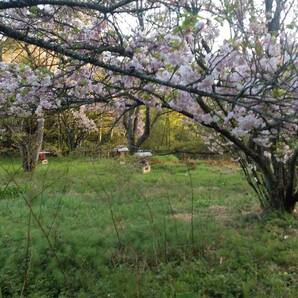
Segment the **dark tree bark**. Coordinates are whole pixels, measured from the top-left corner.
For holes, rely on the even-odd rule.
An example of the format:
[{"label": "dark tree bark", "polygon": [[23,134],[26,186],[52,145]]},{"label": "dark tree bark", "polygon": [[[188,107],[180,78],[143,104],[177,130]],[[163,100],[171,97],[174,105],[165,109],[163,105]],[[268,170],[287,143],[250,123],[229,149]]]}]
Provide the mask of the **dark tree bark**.
[{"label": "dark tree bark", "polygon": [[261,205],[264,210],[268,210],[291,213],[293,212],[298,201],[297,172],[298,148],[291,158],[285,163],[281,161],[276,161],[274,156],[270,158],[261,157],[259,161],[253,161],[250,156],[241,157],[240,162],[248,182],[252,187],[256,193],[261,203]]},{"label": "dark tree bark", "polygon": [[38,162],[39,153],[41,149],[43,140],[44,128],[44,118],[40,118],[35,121],[37,122],[32,125],[32,121],[26,121],[26,135],[18,141],[18,145],[21,155],[22,159],[22,163],[24,171],[29,172],[33,171],[35,169]]},{"label": "dark tree bark", "polygon": [[153,126],[156,122],[159,116],[159,114],[156,115],[152,121],[151,116],[151,108],[146,105],[145,110],[144,129],[141,135],[138,136],[138,132],[137,132],[139,124],[141,120],[141,111],[139,106],[129,111],[124,115],[123,120],[123,124],[125,128],[126,132],[127,141],[130,154],[137,152],[142,145],[150,136],[151,130]]},{"label": "dark tree bark", "polygon": [[268,31],[272,33],[277,32],[280,28],[280,20],[282,8],[282,0],[275,0],[276,8],[275,6],[275,11],[273,11],[273,4],[274,0],[266,0],[265,3],[266,14],[267,20]]}]

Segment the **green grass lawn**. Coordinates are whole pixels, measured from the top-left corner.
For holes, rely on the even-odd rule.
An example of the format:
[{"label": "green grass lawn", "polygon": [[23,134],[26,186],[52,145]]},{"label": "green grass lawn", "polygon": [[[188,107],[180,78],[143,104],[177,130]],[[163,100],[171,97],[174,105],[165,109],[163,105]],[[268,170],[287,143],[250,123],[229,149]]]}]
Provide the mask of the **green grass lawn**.
[{"label": "green grass lawn", "polygon": [[258,221],[245,215],[250,212],[258,210],[258,203],[238,169],[223,163],[216,167],[200,160],[196,169],[190,170],[173,157],[155,159],[151,173],[144,175],[132,164],[119,165],[119,161],[65,158],[50,159],[49,166],[39,166],[33,175],[23,173],[18,160],[0,160],[0,297],[93,297],[281,297],[298,297],[298,224],[296,218],[274,215]]}]

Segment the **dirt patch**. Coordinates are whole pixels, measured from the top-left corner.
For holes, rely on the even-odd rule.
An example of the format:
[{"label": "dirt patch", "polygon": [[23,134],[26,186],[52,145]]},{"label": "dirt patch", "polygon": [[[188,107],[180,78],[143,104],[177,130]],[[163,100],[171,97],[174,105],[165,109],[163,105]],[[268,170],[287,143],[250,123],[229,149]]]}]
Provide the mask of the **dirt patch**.
[{"label": "dirt patch", "polygon": [[227,208],[226,206],[218,205],[213,205],[209,207],[209,211],[210,209],[215,215],[219,215],[226,214],[227,212]]},{"label": "dirt patch", "polygon": [[216,168],[220,168],[221,171],[229,171],[234,172],[240,170],[240,169],[239,165],[231,160],[204,160],[203,163],[209,166],[216,167]]},{"label": "dirt patch", "polygon": [[292,228],[291,228],[287,230],[287,234],[291,236],[297,237],[298,235],[298,229]]},{"label": "dirt patch", "polygon": [[217,186],[197,186],[199,187],[194,187],[194,190],[200,192],[215,192],[222,191],[222,188]]},{"label": "dirt patch", "polygon": [[210,213],[215,219],[224,224],[227,224],[233,221],[233,215],[230,208],[220,205],[213,205],[208,208],[209,215]]},{"label": "dirt patch", "polygon": [[[229,208],[224,206],[218,205],[213,205],[205,209],[205,208],[201,210],[202,212],[199,216],[203,218],[208,217],[211,215],[213,217],[221,222],[229,222],[232,218]],[[192,217],[191,213],[178,213],[171,216],[171,218],[172,218],[179,221],[187,222],[191,223]]]},{"label": "dirt patch", "polygon": [[251,206],[248,207],[250,208],[243,210],[241,210],[241,215],[246,219],[257,219],[261,218],[262,214],[262,210],[260,206],[260,204],[254,204]]},{"label": "dirt patch", "polygon": [[192,218],[192,215],[191,214],[183,213],[177,213],[179,214],[175,214],[171,216],[173,218],[177,220],[180,220],[186,222],[191,222]]}]

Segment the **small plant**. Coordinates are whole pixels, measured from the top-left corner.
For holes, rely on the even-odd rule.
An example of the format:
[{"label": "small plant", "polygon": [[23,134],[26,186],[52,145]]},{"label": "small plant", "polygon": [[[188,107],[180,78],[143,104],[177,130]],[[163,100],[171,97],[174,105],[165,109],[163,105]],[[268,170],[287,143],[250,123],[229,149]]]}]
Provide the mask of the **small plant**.
[{"label": "small plant", "polygon": [[24,189],[13,185],[14,186],[10,186],[8,185],[4,187],[1,187],[0,190],[0,200],[9,199],[11,199],[19,197],[20,194],[24,192]]}]

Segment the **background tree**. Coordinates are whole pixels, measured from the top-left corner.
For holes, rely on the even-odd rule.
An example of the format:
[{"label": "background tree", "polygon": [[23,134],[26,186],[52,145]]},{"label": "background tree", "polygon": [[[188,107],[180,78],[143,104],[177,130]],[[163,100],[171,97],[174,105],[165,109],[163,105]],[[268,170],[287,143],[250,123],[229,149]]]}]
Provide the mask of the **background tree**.
[{"label": "background tree", "polygon": [[87,137],[90,133],[94,132],[98,132],[98,129],[96,125],[93,120],[88,117],[85,112],[85,108],[86,107],[82,106],[77,110],[66,111],[59,114],[59,126],[62,139],[67,148],[68,153],[73,151],[78,148],[81,144]]},{"label": "background tree", "polygon": [[152,129],[150,136],[145,142],[144,147],[150,148],[158,154],[174,154],[178,155],[187,154],[196,157],[208,156],[208,154],[213,154],[209,150],[207,145],[204,144],[203,136],[203,132],[201,128],[191,120],[177,112],[173,112],[170,110],[164,110],[162,114],[159,118],[156,124]]},{"label": "background tree", "polygon": [[138,107],[131,109],[123,115],[123,125],[125,129],[126,133],[128,147],[131,154],[137,152],[150,136],[152,129],[157,122],[159,117],[161,116],[161,113],[157,111],[154,116],[152,113],[152,108],[146,105],[144,111],[142,111],[140,105]]},{"label": "background tree", "polygon": [[[18,109],[7,114],[8,117],[5,117],[1,122],[3,129],[10,134],[10,141],[18,148],[21,155],[23,169],[27,172],[33,171],[37,164],[40,150],[42,149],[44,130],[44,125],[45,121],[43,113],[33,114],[30,113],[30,108],[28,105],[27,110],[28,114],[19,114]],[[34,69],[46,67],[50,69],[54,66],[55,58],[53,55],[48,55],[47,51],[34,46],[30,46],[20,43],[14,42],[11,40],[4,40],[2,53],[4,60],[25,65],[30,65]],[[16,78],[12,76],[10,79],[11,84]],[[22,75],[29,75],[29,72],[25,73]],[[12,88],[9,85],[5,87]],[[4,84],[9,82],[1,82]],[[39,100],[36,97],[34,100]]]}]

